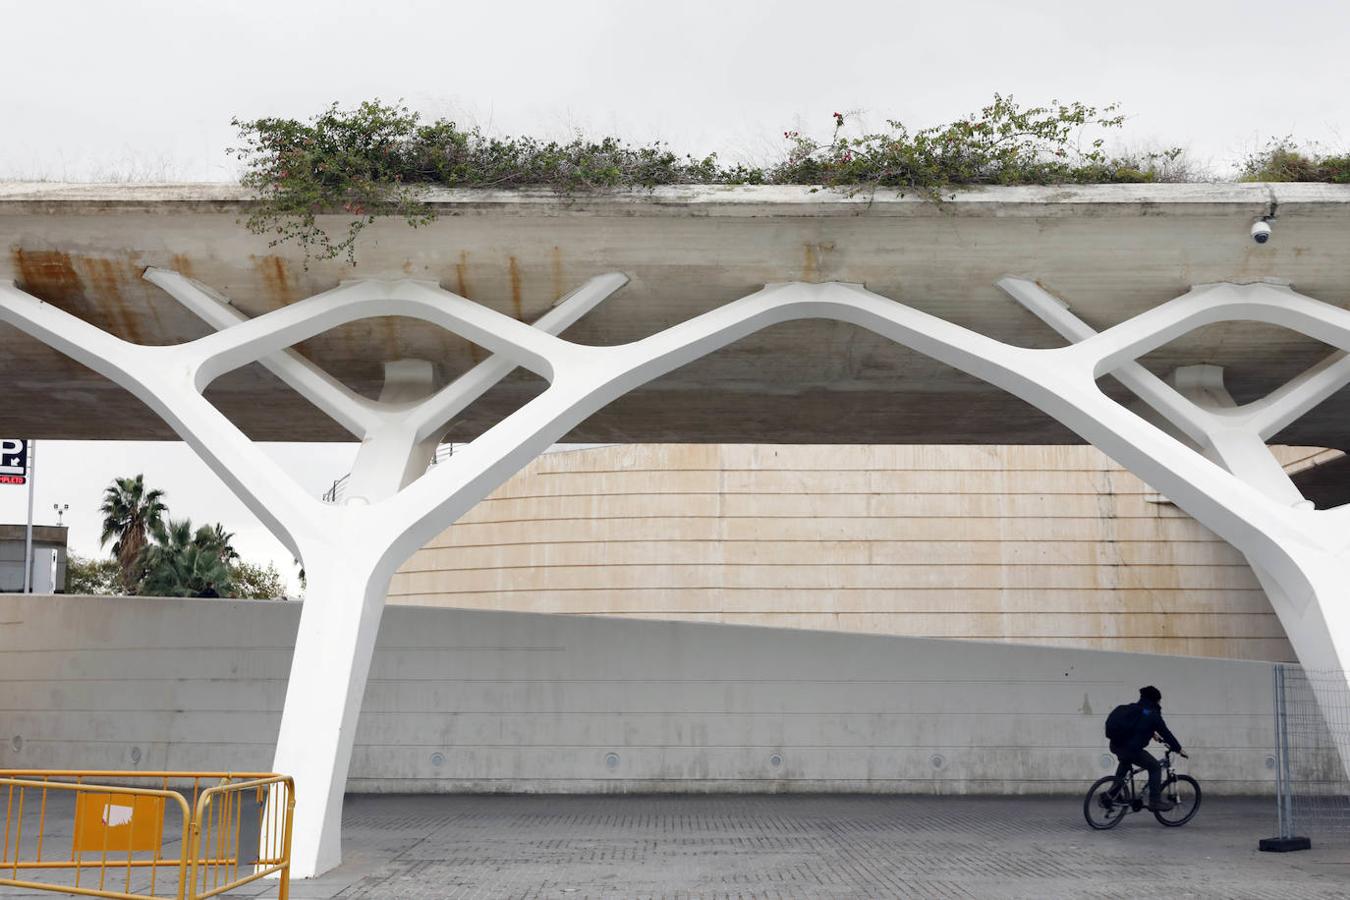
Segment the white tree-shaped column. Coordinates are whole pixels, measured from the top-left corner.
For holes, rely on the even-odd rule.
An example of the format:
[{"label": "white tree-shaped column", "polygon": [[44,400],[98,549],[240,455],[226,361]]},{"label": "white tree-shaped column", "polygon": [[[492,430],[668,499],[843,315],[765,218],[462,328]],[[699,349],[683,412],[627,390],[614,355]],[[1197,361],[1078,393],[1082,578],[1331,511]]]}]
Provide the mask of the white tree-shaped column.
[{"label": "white tree-shaped column", "polygon": [[[0,316],[131,390],[165,419],[280,538],[300,551],[310,578],[279,740],[276,768],[296,776],[299,801],[293,859],[298,876],[324,871],[339,861],[341,799],[359,706],[388,579],[402,560],[590,414],[638,386],[765,327],[795,319],[824,318],[853,323],[996,385],[1063,422],[1242,551],[1280,591],[1290,612],[1283,620],[1300,658],[1310,668],[1344,671],[1350,654],[1350,617],[1345,604],[1350,563],[1350,508],[1320,511],[1283,502],[1122,407],[1098,390],[1096,378],[1128,369],[1138,357],[1204,324],[1239,319],[1282,325],[1350,352],[1350,313],[1270,285],[1217,285],[1190,293],[1064,348],[1036,350],[1009,346],[849,284],[779,284],[639,341],[611,348],[575,345],[421,281],[355,282],[174,348],[129,345],[13,288],[0,289]],[[523,366],[549,381],[549,389],[404,490],[334,509],[306,497],[200,395],[214,377],[255,360],[268,360],[296,389],[324,382],[326,376],[281,353],[298,341],[353,320],[391,314],[423,319],[485,346],[503,359],[497,366]],[[401,426],[397,446],[418,448],[438,429]],[[388,472],[401,465],[400,485],[415,474],[412,451],[389,454]],[[154,274],[184,300],[186,282]],[[350,430],[367,429],[349,408]],[[213,316],[221,312],[198,296],[195,301]]]}]

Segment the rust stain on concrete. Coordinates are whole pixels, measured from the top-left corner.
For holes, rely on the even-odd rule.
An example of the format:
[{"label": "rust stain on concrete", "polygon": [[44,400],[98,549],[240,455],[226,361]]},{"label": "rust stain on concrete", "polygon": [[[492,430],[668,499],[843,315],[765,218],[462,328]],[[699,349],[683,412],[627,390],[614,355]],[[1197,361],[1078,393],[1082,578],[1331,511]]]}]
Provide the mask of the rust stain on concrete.
[{"label": "rust stain on concrete", "polygon": [[469,253],[465,250],[460,251],[458,260],[455,265],[456,281],[456,293],[467,299],[471,299],[470,290],[468,282]]},{"label": "rust stain on concrete", "polygon": [[521,278],[518,262],[515,256],[508,256],[508,273],[510,284],[513,315],[519,321],[524,321]]},{"label": "rust stain on concrete", "polygon": [[803,259],[801,280],[805,282],[818,282],[824,279],[821,271],[826,256],[834,251],[835,245],[834,241],[813,243],[809,242],[803,243]]},{"label": "rust stain on concrete", "polygon": [[555,245],[551,251],[551,280],[552,294],[555,301],[563,296],[564,290],[562,253],[559,247]]},{"label": "rust stain on concrete", "polygon": [[122,272],[123,267],[111,260],[104,258],[79,257],[71,260],[75,264],[87,291],[99,296],[105,296],[120,306],[123,300],[121,288]]},{"label": "rust stain on concrete", "polygon": [[11,252],[13,267],[19,278],[19,288],[39,298],[67,309],[72,305],[86,305],[83,285],[67,252],[53,250],[29,250],[14,248]]},{"label": "rust stain on concrete", "polygon": [[188,255],[179,253],[171,255],[171,267],[180,274],[188,278],[195,278],[193,263]]},{"label": "rust stain on concrete", "polygon": [[803,258],[801,274],[801,280],[805,282],[813,282],[817,279],[819,263],[817,258],[814,245],[808,242],[803,244]]},{"label": "rust stain on concrete", "polygon": [[[469,251],[461,250],[458,256],[458,260],[455,265],[456,285],[456,294],[467,299],[471,299],[468,277],[469,261]],[[470,357],[475,365],[486,358],[486,354],[482,348],[464,338]]]},{"label": "rust stain on concrete", "polygon": [[290,304],[295,298],[295,286],[287,265],[284,259],[276,255],[252,256],[250,258],[261,279],[268,298],[278,305]]},{"label": "rust stain on concrete", "polygon": [[123,287],[140,288],[140,266],[133,257],[117,258],[79,255],[57,250],[31,250],[15,247],[11,252],[13,267],[19,278],[19,288],[134,343],[145,343],[141,322],[128,306]]}]

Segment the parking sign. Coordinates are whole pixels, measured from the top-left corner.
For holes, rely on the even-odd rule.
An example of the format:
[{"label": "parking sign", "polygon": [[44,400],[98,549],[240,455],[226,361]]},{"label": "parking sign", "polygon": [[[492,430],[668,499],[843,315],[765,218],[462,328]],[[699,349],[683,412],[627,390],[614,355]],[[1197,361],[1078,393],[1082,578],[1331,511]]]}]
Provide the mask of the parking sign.
[{"label": "parking sign", "polygon": [[23,485],[27,483],[28,471],[28,441],[20,439],[0,439],[0,485]]}]

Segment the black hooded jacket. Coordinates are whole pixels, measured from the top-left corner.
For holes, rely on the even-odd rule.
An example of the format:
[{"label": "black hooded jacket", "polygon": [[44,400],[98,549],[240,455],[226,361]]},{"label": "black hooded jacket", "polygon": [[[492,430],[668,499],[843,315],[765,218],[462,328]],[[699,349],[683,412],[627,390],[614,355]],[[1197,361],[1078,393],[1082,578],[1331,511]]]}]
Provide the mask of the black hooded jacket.
[{"label": "black hooded jacket", "polygon": [[1169,729],[1164,721],[1160,706],[1150,701],[1142,699],[1131,705],[1138,708],[1135,728],[1132,734],[1124,740],[1111,743],[1111,750],[1115,753],[1133,753],[1144,749],[1151,741],[1155,733],[1160,736],[1171,750],[1175,752],[1181,749],[1181,744]]}]

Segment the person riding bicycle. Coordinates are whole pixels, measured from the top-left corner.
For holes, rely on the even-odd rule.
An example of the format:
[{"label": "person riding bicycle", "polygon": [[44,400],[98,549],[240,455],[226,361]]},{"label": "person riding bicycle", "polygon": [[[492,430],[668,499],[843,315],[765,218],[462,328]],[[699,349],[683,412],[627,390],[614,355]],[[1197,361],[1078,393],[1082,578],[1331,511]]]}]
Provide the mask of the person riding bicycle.
[{"label": "person riding bicycle", "polygon": [[1148,772],[1148,808],[1157,811],[1168,811],[1176,805],[1161,795],[1161,764],[1146,748],[1156,735],[1175,753],[1185,756],[1180,743],[1163,720],[1161,709],[1161,692],[1151,685],[1140,688],[1138,702],[1120,706],[1113,711],[1107,722],[1107,736],[1110,741],[1110,750],[1120,761],[1115,775],[1117,787],[1121,784],[1133,764],[1142,768]]}]

